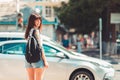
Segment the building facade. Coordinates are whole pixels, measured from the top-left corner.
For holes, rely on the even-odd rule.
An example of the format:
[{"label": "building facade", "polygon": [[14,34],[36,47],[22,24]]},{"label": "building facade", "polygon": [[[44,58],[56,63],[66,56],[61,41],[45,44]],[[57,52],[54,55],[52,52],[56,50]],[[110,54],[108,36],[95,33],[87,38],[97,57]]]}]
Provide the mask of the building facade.
[{"label": "building facade", "polygon": [[[43,34],[53,39],[55,39],[56,35],[55,31],[56,31],[58,23],[59,23],[58,19],[55,15],[54,8],[54,6],[60,6],[60,3],[63,1],[68,2],[68,0],[10,0],[10,3],[9,1],[5,2],[1,2],[0,5],[0,31],[24,31],[27,24],[28,19],[30,14],[35,11],[36,12],[37,12],[41,15],[43,19],[42,23],[43,25],[43,29],[42,34]],[[25,27],[23,28],[22,29],[17,26],[17,15],[20,11],[23,15],[23,23]]]}]

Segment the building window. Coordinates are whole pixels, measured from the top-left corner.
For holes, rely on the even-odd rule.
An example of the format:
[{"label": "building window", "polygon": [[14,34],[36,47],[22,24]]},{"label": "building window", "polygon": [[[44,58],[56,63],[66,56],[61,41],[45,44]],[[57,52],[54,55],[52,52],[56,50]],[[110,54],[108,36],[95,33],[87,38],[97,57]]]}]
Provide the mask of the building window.
[{"label": "building window", "polygon": [[45,8],[46,12],[45,10],[46,17],[51,17],[52,15],[52,8],[50,6],[46,6],[46,10]]},{"label": "building window", "polygon": [[35,0],[38,1],[44,1],[42,0]]},{"label": "building window", "polygon": [[46,1],[57,2],[59,1],[57,0],[44,0]]},{"label": "building window", "polygon": [[35,11],[41,15],[42,17],[42,6],[35,6]]},{"label": "building window", "polygon": [[58,2],[58,0],[50,0],[53,2]]},{"label": "building window", "polygon": [[44,0],[47,1],[52,1],[50,0]]}]

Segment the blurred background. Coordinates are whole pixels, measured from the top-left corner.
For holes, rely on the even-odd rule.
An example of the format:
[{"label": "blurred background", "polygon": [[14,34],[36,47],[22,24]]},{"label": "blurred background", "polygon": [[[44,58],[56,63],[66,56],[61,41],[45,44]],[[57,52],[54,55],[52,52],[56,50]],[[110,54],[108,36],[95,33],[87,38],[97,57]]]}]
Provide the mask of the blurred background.
[{"label": "blurred background", "polygon": [[1,32],[6,31],[24,32],[27,26],[28,19],[30,14],[34,12],[36,12],[42,16],[42,20],[43,28],[42,34],[47,36],[51,38],[59,43],[68,49],[71,49],[76,51],[80,53],[89,48],[94,48],[98,49],[100,48],[100,44],[102,44],[102,54],[111,55],[118,54],[119,56],[120,51],[119,47],[120,31],[120,4],[119,0],[105,0],[107,1],[101,0],[82,0],[78,1],[70,0],[4,0],[0,0],[0,30]]},{"label": "blurred background", "polygon": [[[60,44],[64,46],[66,49],[75,51],[79,53],[83,53],[93,57],[101,58],[109,60],[113,60],[118,63],[120,62],[120,1],[118,0],[0,0],[0,32],[25,32],[25,30],[27,26],[28,19],[31,13],[35,12],[41,15],[42,17],[42,21],[43,27],[42,34],[47,36],[56,41]],[[117,66],[116,70],[117,68],[118,70],[118,64]]]}]

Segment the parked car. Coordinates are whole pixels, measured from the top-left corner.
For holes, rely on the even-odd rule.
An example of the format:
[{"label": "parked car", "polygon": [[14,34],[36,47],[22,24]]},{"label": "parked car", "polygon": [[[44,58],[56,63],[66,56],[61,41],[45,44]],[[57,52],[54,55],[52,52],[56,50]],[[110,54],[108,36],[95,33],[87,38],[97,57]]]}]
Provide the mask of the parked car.
[{"label": "parked car", "polygon": [[23,40],[24,38],[24,33],[22,32],[0,32],[0,41],[15,40]]},{"label": "parked car", "polygon": [[[82,54],[77,54],[79,53],[69,51],[67,50],[63,47],[55,42],[51,40],[46,39],[48,38],[43,38],[43,46],[45,53],[46,56],[49,64],[49,68],[47,69],[45,73],[44,80],[113,80],[114,76],[114,70],[111,64],[102,60],[86,56]],[[27,74],[24,66],[24,62],[25,58],[24,57],[26,45],[26,40],[8,40],[10,41],[6,41],[0,42],[0,80],[26,80],[27,76],[26,74]]]},{"label": "parked car", "polygon": [[[0,42],[3,41],[16,40],[24,40],[25,39],[24,36],[25,33],[23,32],[0,32]],[[48,37],[41,34],[42,38],[46,38],[44,39],[49,41],[50,40],[52,40],[52,39]]]}]

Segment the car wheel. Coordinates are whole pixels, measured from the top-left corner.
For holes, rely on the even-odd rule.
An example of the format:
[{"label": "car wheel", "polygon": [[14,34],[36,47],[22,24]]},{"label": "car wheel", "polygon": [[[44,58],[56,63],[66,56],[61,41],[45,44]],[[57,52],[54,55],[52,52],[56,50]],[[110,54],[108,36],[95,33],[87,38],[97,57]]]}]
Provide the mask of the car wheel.
[{"label": "car wheel", "polygon": [[78,71],[74,73],[73,73],[70,80],[94,80],[94,78],[92,74],[90,72],[86,71]]}]

